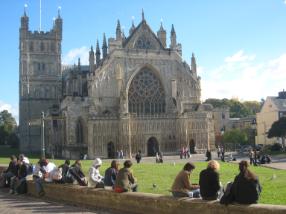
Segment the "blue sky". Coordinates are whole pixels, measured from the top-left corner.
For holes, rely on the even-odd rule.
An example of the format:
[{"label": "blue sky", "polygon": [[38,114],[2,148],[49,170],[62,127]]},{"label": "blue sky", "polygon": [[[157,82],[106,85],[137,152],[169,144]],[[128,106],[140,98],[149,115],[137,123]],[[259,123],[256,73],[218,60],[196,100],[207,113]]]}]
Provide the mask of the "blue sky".
[{"label": "blue sky", "polygon": [[[117,19],[121,20],[121,24],[127,36],[133,16],[136,25],[141,21],[141,9],[144,8],[145,16],[148,23],[156,33],[159,28],[161,19],[168,34],[168,41],[172,23],[174,24],[177,35],[177,41],[181,43],[183,48],[183,59],[190,63],[191,53],[195,52],[201,78],[202,92],[202,100],[212,97],[219,98],[237,98],[241,100],[259,100],[268,96],[274,96],[286,86],[286,0],[280,0],[155,0],[68,0],[42,0],[42,30],[47,31],[52,28],[53,19],[57,14],[57,7],[61,6],[61,14],[63,21],[62,61],[66,64],[72,64],[77,61],[78,56],[82,58],[82,62],[87,62],[87,52],[91,45],[95,46],[97,38],[102,43],[102,35],[105,31],[107,37],[114,37]],[[0,24],[1,32],[0,36],[1,70],[0,93],[0,110],[7,109],[18,119],[18,85],[19,31],[20,19],[24,9],[24,4],[28,5],[27,12],[30,19],[30,30],[39,30],[39,0],[1,0]]]}]

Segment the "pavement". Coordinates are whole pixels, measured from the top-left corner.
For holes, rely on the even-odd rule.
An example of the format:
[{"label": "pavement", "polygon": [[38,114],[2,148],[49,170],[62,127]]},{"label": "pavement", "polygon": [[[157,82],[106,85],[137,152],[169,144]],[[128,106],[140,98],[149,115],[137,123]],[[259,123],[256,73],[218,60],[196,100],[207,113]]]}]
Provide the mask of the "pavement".
[{"label": "pavement", "polygon": [[89,210],[84,208],[53,202],[43,201],[43,199],[39,199],[26,195],[12,195],[8,193],[8,189],[0,188],[0,214],[29,214],[33,213],[48,214],[54,213],[63,214],[89,214],[93,213],[98,214],[113,214],[112,212],[100,210],[93,210],[95,209]]}]

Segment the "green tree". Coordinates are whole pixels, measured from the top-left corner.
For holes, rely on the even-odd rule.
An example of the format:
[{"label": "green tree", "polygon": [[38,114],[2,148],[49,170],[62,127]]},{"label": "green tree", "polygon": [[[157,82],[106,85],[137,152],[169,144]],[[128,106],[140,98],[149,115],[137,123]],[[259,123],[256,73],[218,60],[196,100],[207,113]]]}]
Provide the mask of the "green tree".
[{"label": "green tree", "polygon": [[284,152],[285,150],[285,145],[286,129],[286,117],[281,117],[279,120],[274,122],[268,132],[268,136],[267,137],[269,138],[278,137],[282,138],[282,144]]},{"label": "green tree", "polygon": [[261,103],[257,101],[247,101],[243,102],[243,104],[248,111],[249,111],[251,115],[255,115],[256,113],[260,112],[261,107]]},{"label": "green tree", "polygon": [[205,100],[204,104],[205,103],[211,104],[214,108],[228,107],[229,109],[231,119],[232,118],[240,118],[252,115],[254,115],[258,112],[259,112],[261,107],[261,103],[256,101],[250,101],[240,102],[239,100],[235,99],[225,99],[227,98],[222,99],[210,98],[206,100]]},{"label": "green tree", "polygon": [[14,132],[17,126],[16,122],[12,115],[6,110],[2,110],[4,111],[0,112],[0,144],[3,144],[8,143],[9,136]]},{"label": "green tree", "polygon": [[232,129],[230,130],[225,132],[222,138],[223,143],[227,143],[240,144],[247,144],[248,142],[248,136],[245,130],[236,129]]}]

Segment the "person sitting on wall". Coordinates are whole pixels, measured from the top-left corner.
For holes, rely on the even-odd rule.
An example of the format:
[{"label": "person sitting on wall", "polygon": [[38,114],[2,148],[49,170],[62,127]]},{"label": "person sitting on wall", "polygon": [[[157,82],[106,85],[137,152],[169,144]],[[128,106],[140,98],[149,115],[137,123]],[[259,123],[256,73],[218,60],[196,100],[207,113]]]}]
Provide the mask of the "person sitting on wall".
[{"label": "person sitting on wall", "polygon": [[126,160],[123,165],[124,165],[124,167],[120,169],[116,178],[114,189],[115,192],[120,193],[129,191],[136,192],[137,192],[137,190],[138,186],[136,182],[136,178],[133,176],[133,172],[131,170],[132,163],[130,160]]},{"label": "person sitting on wall", "polygon": [[200,189],[199,185],[195,184],[191,184],[190,180],[190,176],[192,172],[195,168],[195,166],[193,163],[189,162],[184,165],[183,170],[180,171],[176,177],[173,183],[171,190],[174,197],[184,197],[199,198],[200,196]]},{"label": "person sitting on wall", "polygon": [[66,159],[68,160],[65,160],[64,164],[63,164],[58,167],[60,169],[61,167],[62,171],[62,178],[60,182],[61,183],[73,183],[73,178],[72,180],[70,173],[69,175],[70,164],[70,160]]},{"label": "person sitting on wall", "polygon": [[9,187],[10,185],[11,178],[17,175],[17,159],[15,155],[12,155],[10,158],[10,162],[8,168],[4,171],[3,172],[1,176],[0,177],[2,186],[5,187]]},{"label": "person sitting on wall", "polygon": [[109,189],[113,189],[115,184],[116,179],[119,169],[119,165],[120,165],[118,161],[117,160],[113,160],[111,163],[111,165],[107,170],[106,168],[104,179],[104,188]]},{"label": "person sitting on wall", "polygon": [[18,159],[17,162],[17,171],[16,176],[15,176],[11,178],[10,189],[9,193],[14,194],[14,193],[18,194],[22,194],[27,192],[26,176],[28,175],[27,164],[23,159]]},{"label": "person sitting on wall", "polygon": [[87,186],[87,184],[85,176],[82,170],[81,162],[80,160],[76,160],[74,164],[71,167],[71,169],[69,169],[69,172],[72,176],[76,183],[77,182],[79,185],[83,186]]},{"label": "person sitting on wall", "polygon": [[219,178],[219,173],[218,173],[220,166],[218,162],[214,160],[212,160],[208,162],[207,169],[202,170],[200,173],[199,186],[200,184],[200,192],[203,199],[204,200],[216,200],[218,197],[220,193],[219,191],[221,188]]},{"label": "person sitting on wall", "polygon": [[104,177],[100,175],[99,168],[101,167],[102,163],[101,159],[100,158],[96,158],[93,163],[89,170],[89,176],[88,185],[89,187],[102,188],[104,187]]},{"label": "person sitting on wall", "polygon": [[236,176],[232,185],[231,189],[233,196],[233,201],[242,204],[248,204],[257,203],[262,189],[257,176],[248,169],[249,165],[247,161],[244,160],[239,163],[239,169],[240,173]]},{"label": "person sitting on wall", "polygon": [[62,178],[62,170],[57,168],[55,164],[51,162],[50,162],[46,159],[42,158],[44,159],[40,159],[34,170],[33,177],[35,181],[36,189],[39,195],[39,196],[43,196],[45,194],[43,186],[43,182],[51,183],[51,182],[55,181],[59,182]]}]

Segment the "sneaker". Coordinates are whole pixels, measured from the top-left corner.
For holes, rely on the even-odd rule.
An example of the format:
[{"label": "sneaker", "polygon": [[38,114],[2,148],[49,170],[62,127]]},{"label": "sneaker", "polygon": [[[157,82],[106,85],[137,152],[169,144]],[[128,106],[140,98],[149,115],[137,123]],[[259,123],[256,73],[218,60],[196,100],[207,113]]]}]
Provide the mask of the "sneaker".
[{"label": "sneaker", "polygon": [[14,192],[11,188],[9,191],[10,194],[14,194]]},{"label": "sneaker", "polygon": [[45,194],[45,192],[44,191],[40,191],[39,193],[39,197],[43,197]]}]

